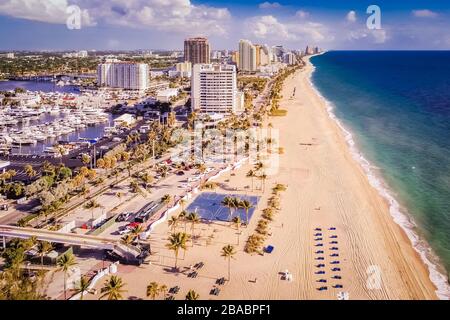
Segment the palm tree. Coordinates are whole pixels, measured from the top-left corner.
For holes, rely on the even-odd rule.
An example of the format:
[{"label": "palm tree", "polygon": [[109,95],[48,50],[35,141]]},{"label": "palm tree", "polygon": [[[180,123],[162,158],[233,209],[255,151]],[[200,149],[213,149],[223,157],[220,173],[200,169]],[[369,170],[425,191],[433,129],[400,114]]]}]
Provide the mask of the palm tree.
[{"label": "palm tree", "polygon": [[179,203],[181,207],[181,210],[184,211],[184,207],[186,203],[186,200],[185,199],[181,199],[180,198]]},{"label": "palm tree", "polygon": [[164,284],[160,286],[159,289],[160,292],[163,293],[163,298],[165,298],[167,294],[167,289],[168,289],[167,285]]},{"label": "palm tree", "polygon": [[174,268],[177,269],[177,265],[179,250],[181,249],[185,250],[187,249],[186,244],[188,237],[186,233],[182,233],[178,232],[180,233],[175,233],[171,234],[169,238],[169,242],[166,246],[168,249],[174,251],[175,257],[175,264]]},{"label": "palm tree", "polygon": [[221,256],[228,260],[228,280],[230,280],[231,279],[230,274],[231,274],[230,271],[231,259],[235,257],[233,256],[237,253],[232,245],[228,245],[224,247],[223,247],[221,252]]},{"label": "palm tree", "polygon": [[71,253],[66,253],[60,257],[57,261],[58,270],[64,272],[64,298],[67,299],[67,284],[66,282],[67,274],[71,267],[72,267],[77,264],[77,263],[73,254]]},{"label": "palm tree", "polygon": [[94,216],[93,213],[95,209],[102,207],[95,199],[92,199],[83,206],[85,210],[86,209],[90,209],[91,211],[91,215],[92,221],[94,220]]},{"label": "palm tree", "polygon": [[123,288],[125,285],[120,277],[114,275],[110,277],[110,279],[105,281],[104,286],[102,289],[103,295],[101,295],[99,299],[101,299],[108,296],[108,300],[119,300],[123,299],[122,293],[127,292]]},{"label": "palm tree", "polygon": [[41,259],[41,265],[43,268],[43,260],[45,255],[53,249],[53,247],[51,243],[46,241],[38,241],[37,246],[37,251]]},{"label": "palm tree", "polygon": [[170,219],[169,217],[168,224],[171,228],[172,232],[174,232],[177,227],[178,223],[180,219],[180,217],[178,216],[172,216]]},{"label": "palm tree", "polygon": [[233,198],[227,196],[222,200],[221,204],[229,209],[229,215],[228,219],[230,222],[232,215],[232,211],[234,207],[235,209],[235,200],[234,202]]},{"label": "palm tree", "polygon": [[198,213],[194,212],[192,213],[190,213],[186,218],[187,221],[191,222],[191,233],[192,247],[194,244],[194,232],[195,224],[200,222],[201,220],[201,219]]},{"label": "palm tree", "polygon": [[255,172],[252,170],[250,170],[246,175],[246,177],[251,178],[252,188],[252,193],[254,189],[254,179],[256,176]]},{"label": "palm tree", "polygon": [[81,159],[83,164],[86,166],[89,164],[91,164],[91,170],[92,168],[91,157],[89,155],[85,154],[83,154]]},{"label": "palm tree", "polygon": [[30,182],[37,174],[37,173],[33,168],[31,165],[28,164],[24,166],[24,171],[27,176]]},{"label": "palm tree", "polygon": [[265,191],[265,182],[267,178],[267,175],[264,173],[262,174],[259,176],[258,175],[258,180],[259,178],[262,182],[263,187],[262,190],[263,194]]},{"label": "palm tree", "polygon": [[139,239],[140,235],[144,232],[144,229],[142,225],[138,225],[133,229],[131,234],[135,237],[137,241],[137,245],[139,246]]},{"label": "palm tree", "polygon": [[186,296],[186,300],[198,300],[200,296],[199,296],[198,292],[197,294],[194,290],[189,290]]},{"label": "palm tree", "polygon": [[84,292],[88,290],[89,286],[90,283],[86,277],[81,276],[80,279],[80,280],[77,284],[76,288],[74,289],[75,293],[76,294],[80,294],[80,300],[83,300],[84,296]]},{"label": "palm tree", "polygon": [[249,210],[253,208],[253,206],[251,202],[247,200],[242,200],[240,204],[240,208],[244,209],[246,214],[246,223],[248,226],[249,220]]},{"label": "palm tree", "polygon": [[161,202],[165,204],[167,207],[168,209],[169,204],[171,201],[171,196],[168,194],[165,195],[161,198]]},{"label": "palm tree", "polygon": [[233,221],[234,225],[236,226],[237,232],[237,245],[241,244],[240,243],[240,227],[242,222],[240,216],[235,216],[237,217],[234,217],[232,221]]},{"label": "palm tree", "polygon": [[160,292],[160,288],[158,283],[156,282],[151,282],[147,287],[147,291],[146,293],[147,297],[151,297],[153,301],[157,297]]},{"label": "palm tree", "polygon": [[187,233],[187,222],[186,217],[188,216],[188,212],[184,210],[183,211],[182,210],[178,216],[178,218],[182,220],[184,223],[184,233]]}]

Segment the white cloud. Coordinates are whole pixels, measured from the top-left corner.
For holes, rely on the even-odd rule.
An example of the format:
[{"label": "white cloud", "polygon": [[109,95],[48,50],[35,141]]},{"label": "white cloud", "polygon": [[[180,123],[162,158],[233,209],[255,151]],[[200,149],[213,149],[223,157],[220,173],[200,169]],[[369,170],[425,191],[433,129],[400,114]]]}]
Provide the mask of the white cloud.
[{"label": "white cloud", "polygon": [[301,19],[306,18],[310,16],[310,13],[306,11],[302,10],[298,10],[295,15],[296,17],[301,18]]},{"label": "white cloud", "polygon": [[260,39],[276,41],[301,41],[307,43],[313,42],[313,43],[330,41],[334,38],[329,33],[328,28],[322,24],[314,22],[305,22],[301,23],[291,22],[280,22],[278,19],[271,15],[264,16],[258,16],[248,19],[245,24],[245,29],[248,36]]},{"label": "white cloud", "polygon": [[259,8],[262,9],[271,9],[280,8],[281,6],[281,4],[277,2],[272,2],[274,3],[269,2],[265,1],[267,2],[264,2],[260,4],[259,3]]},{"label": "white cloud", "polygon": [[349,11],[346,16],[346,20],[349,22],[355,22],[357,20],[356,13],[356,12],[352,10],[353,11]]},{"label": "white cloud", "polygon": [[349,32],[348,36],[348,40],[354,41],[355,40],[361,40],[366,39],[371,42],[377,44],[383,44],[389,39],[387,31],[384,29],[380,29],[370,30],[366,28],[362,28],[362,29],[353,30]]},{"label": "white cloud", "polygon": [[[51,0],[47,1],[37,0],[0,0],[0,14],[11,16],[18,18],[42,22],[58,24],[64,24],[69,16],[67,10],[70,5],[67,0]],[[81,21],[82,25],[94,25],[95,23],[89,13],[85,8],[81,7]]]},{"label": "white cloud", "polygon": [[424,9],[420,10],[413,10],[412,13],[415,17],[424,18],[433,18],[437,16],[438,15],[437,13],[427,9]]},{"label": "white cloud", "polygon": [[[101,0],[71,0],[71,4],[78,5],[89,19],[109,24],[141,28],[150,28],[162,31],[177,32],[187,34],[195,34],[200,33],[206,35],[217,34],[222,35],[226,34],[226,25],[231,17],[230,12],[225,8],[220,8],[203,5],[193,5],[190,0],[111,0],[107,1]],[[68,5],[68,0],[0,0],[0,13],[15,17],[51,23],[65,23],[68,16],[65,12]]]}]

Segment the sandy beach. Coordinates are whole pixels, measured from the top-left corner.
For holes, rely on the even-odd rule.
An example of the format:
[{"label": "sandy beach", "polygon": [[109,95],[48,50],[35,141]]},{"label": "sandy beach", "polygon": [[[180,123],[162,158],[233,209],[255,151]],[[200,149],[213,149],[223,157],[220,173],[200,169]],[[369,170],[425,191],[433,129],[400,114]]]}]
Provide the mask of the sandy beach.
[{"label": "sandy beach", "polygon": [[[403,231],[390,216],[388,204],[371,185],[359,164],[352,158],[341,129],[328,115],[325,103],[315,92],[308,81],[314,67],[308,62],[307,66],[286,80],[282,95],[281,108],[288,110],[288,116],[269,118],[275,130],[279,130],[279,146],[284,148],[284,154],[280,155],[280,166],[277,174],[270,176],[266,184],[266,192],[254,191],[261,199],[249,226],[243,229],[238,246],[236,232],[225,223],[199,224],[195,228],[198,237],[193,246],[189,244],[186,254],[180,253],[179,265],[182,272],[174,274],[171,269],[174,262],[173,252],[165,248],[169,232],[167,222],[158,226],[150,238],[154,251],[150,264],[139,267],[120,266],[119,275],[127,285],[125,297],[145,297],[146,287],[152,280],[170,287],[177,285],[182,289],[176,299],[183,299],[188,289],[193,289],[200,294],[201,299],[336,299],[339,292],[347,292],[350,299],[436,299],[435,287],[429,278],[428,271]],[[270,226],[271,235],[265,243],[275,246],[275,250],[271,254],[259,255],[249,255],[243,251],[246,240],[255,228],[270,194],[270,189],[276,183],[282,183],[288,186],[287,192],[282,193],[281,209]],[[248,163],[235,172],[234,176],[225,175],[217,180],[223,188],[216,192],[249,194],[250,179],[244,176],[251,167]],[[238,251],[231,263],[231,281],[222,287],[219,297],[208,295],[216,279],[227,275],[227,263],[220,255],[220,249],[227,244],[233,244]],[[195,279],[187,277],[189,267],[201,261],[205,264]],[[281,279],[280,271],[289,270],[293,277],[292,283]],[[326,291],[316,290],[323,286],[328,286]],[[237,191],[226,191],[230,187],[236,187]],[[91,295],[85,299],[94,299],[98,297]],[[296,96],[291,98],[295,87]],[[333,279],[337,274],[342,279]],[[344,288],[333,288],[340,284]],[[333,268],[341,269],[335,272]]]}]

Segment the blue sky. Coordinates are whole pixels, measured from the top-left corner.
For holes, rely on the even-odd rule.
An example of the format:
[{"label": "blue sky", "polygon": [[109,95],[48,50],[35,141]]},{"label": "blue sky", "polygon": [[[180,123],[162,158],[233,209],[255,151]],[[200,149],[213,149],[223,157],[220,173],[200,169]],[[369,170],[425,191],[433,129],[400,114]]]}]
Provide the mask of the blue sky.
[{"label": "blue sky", "polygon": [[[307,44],[320,46],[326,49],[450,49],[450,1],[410,0],[331,0],[327,1],[313,0],[241,1],[196,0],[0,0],[0,50],[67,50],[96,49],[100,50],[153,49],[181,49],[184,37],[200,35],[208,36],[214,49],[235,49],[240,38],[246,38],[258,43],[273,45],[280,44],[292,49],[304,48]],[[366,25],[368,5],[377,4],[381,10],[381,30],[369,30]],[[81,30],[68,30],[66,23],[68,18],[67,7],[75,6],[80,9]]]}]

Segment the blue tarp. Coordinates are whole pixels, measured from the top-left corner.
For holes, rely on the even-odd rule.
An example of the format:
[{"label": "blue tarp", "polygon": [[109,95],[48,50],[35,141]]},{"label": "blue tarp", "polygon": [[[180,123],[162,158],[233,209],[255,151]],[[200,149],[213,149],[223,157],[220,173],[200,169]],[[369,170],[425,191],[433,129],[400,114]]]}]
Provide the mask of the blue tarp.
[{"label": "blue tarp", "polygon": [[269,245],[269,246],[266,247],[265,252],[271,254],[274,249],[274,247]]}]

